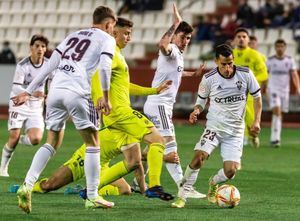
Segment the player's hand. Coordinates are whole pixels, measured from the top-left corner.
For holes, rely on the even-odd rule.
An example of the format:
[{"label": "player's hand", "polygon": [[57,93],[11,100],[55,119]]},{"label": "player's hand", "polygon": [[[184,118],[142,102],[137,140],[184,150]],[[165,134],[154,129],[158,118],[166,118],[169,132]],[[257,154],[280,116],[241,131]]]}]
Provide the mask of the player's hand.
[{"label": "player's hand", "polygon": [[159,94],[167,90],[167,88],[168,90],[171,84],[172,84],[172,80],[167,80],[163,82],[160,86],[156,88],[157,92],[157,94]]},{"label": "player's hand", "polygon": [[174,24],[175,24],[179,25],[182,21],[182,19],[179,13],[175,3],[173,5],[173,10],[174,20]]},{"label": "player's hand", "polygon": [[250,134],[255,137],[257,137],[259,135],[261,128],[260,127],[260,123],[258,122],[254,122],[250,128]]},{"label": "player's hand", "polygon": [[197,108],[195,109],[194,110],[190,115],[189,118],[189,122],[192,124],[196,123],[198,119],[198,115],[201,113],[199,109]]},{"label": "player's hand", "polygon": [[174,163],[178,164],[180,163],[180,159],[178,153],[174,152],[171,152],[171,153],[164,155],[163,158],[164,162],[169,163]]},{"label": "player's hand", "polygon": [[16,96],[11,98],[11,99],[13,102],[15,106],[19,106],[23,104],[29,99],[30,96],[31,95],[26,92],[23,92],[21,93]]},{"label": "player's hand", "polygon": [[204,63],[200,65],[200,66],[195,72],[194,76],[202,78],[206,71],[206,62],[204,62]]},{"label": "player's hand", "polygon": [[97,102],[97,107],[95,107],[105,115],[109,115],[111,111],[112,107],[109,101],[110,100],[107,100],[103,97],[102,97],[98,99]]},{"label": "player's hand", "polygon": [[47,96],[42,92],[40,91],[36,91],[32,93],[32,96],[38,98],[44,98]]}]

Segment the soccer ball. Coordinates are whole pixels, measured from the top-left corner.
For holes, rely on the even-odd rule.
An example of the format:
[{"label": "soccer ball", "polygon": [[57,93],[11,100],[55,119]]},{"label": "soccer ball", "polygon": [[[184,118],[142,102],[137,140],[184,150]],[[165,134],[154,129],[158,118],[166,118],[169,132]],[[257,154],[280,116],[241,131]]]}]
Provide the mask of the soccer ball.
[{"label": "soccer ball", "polygon": [[226,184],[224,184],[218,188],[216,196],[217,201],[217,205],[222,208],[233,208],[239,204],[240,200],[240,194],[238,190],[235,186]]}]

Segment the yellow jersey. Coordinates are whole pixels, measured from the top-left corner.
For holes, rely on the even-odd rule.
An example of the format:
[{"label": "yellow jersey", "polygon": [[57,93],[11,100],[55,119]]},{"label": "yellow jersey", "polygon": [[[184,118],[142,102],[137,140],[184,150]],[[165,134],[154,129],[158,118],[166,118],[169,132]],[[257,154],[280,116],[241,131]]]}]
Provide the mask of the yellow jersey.
[{"label": "yellow jersey", "polygon": [[257,80],[260,85],[265,81],[268,79],[268,74],[266,64],[261,54],[257,51],[249,47],[248,47],[244,49],[240,49],[236,48],[233,50],[234,58],[234,64],[237,65],[247,67],[253,72]]}]

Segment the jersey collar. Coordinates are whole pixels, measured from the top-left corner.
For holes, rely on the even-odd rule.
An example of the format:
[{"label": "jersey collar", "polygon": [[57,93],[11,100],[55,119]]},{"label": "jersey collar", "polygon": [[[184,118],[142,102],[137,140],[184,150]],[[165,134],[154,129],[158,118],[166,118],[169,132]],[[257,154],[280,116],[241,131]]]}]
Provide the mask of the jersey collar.
[{"label": "jersey collar", "polygon": [[226,77],[222,75],[219,71],[218,67],[217,66],[217,71],[220,76],[225,79],[229,79],[233,78],[236,72],[236,67],[234,64],[234,69],[233,73],[230,77]]}]

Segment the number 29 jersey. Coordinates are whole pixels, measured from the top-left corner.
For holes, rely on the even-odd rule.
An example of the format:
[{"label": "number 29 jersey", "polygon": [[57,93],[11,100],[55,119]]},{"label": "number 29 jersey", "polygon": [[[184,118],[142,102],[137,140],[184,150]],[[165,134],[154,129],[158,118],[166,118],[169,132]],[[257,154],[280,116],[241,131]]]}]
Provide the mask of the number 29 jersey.
[{"label": "number 29 jersey", "polygon": [[114,38],[107,33],[97,28],[89,28],[87,29],[83,29],[72,33],[68,36],[59,44],[55,50],[61,54],[61,58],[57,72],[54,77],[50,88],[68,89],[80,95],[85,97],[90,96],[90,83],[92,75],[99,65],[101,55],[107,55],[113,58],[116,43]]}]

